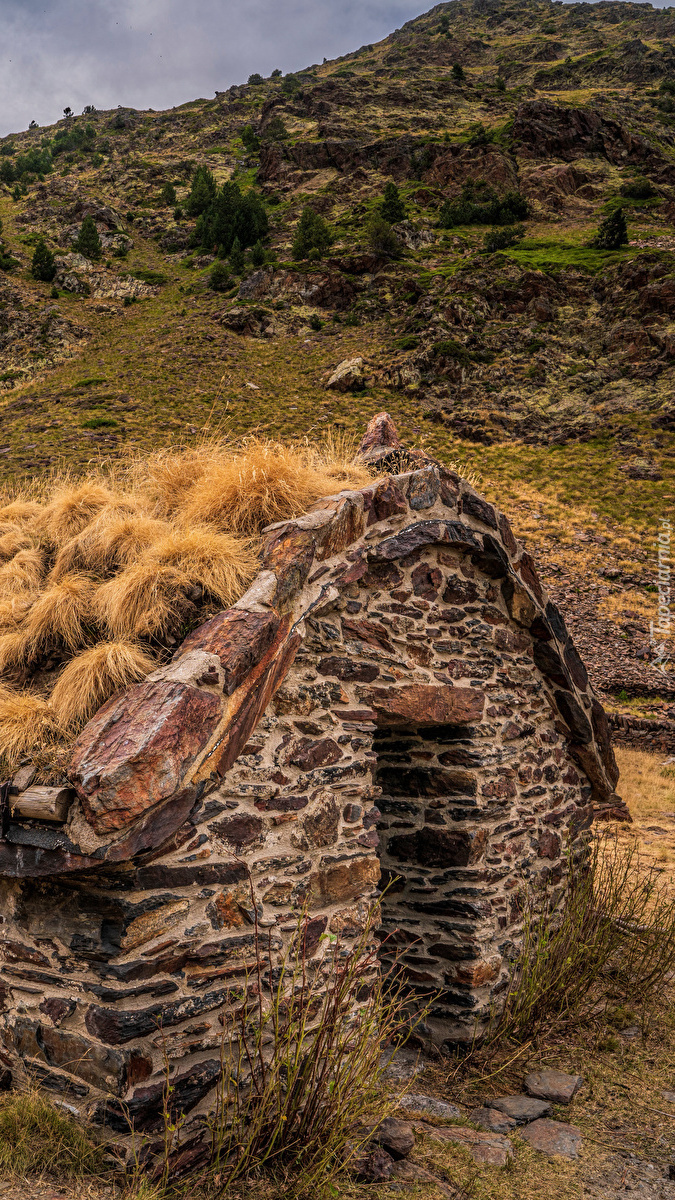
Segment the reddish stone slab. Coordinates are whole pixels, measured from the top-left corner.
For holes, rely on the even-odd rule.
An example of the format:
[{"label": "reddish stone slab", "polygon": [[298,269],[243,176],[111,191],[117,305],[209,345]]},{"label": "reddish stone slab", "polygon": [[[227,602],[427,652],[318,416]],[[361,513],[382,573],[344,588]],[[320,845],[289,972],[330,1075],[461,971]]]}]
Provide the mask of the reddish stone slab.
[{"label": "reddish stone slab", "polygon": [[396,723],[406,723],[426,725],[467,724],[480,720],[485,706],[485,694],[478,689],[469,688],[439,687],[421,684],[413,684],[393,689],[374,688],[363,697],[378,713]]},{"label": "reddish stone slab", "polygon": [[282,611],[304,585],[313,564],[316,545],[315,536],[309,531],[291,528],[273,535],[265,546],[262,568],[273,571],[278,579],[273,603]]},{"label": "reddish stone slab", "polygon": [[87,819],[97,834],[104,834],[120,829],[179,790],[187,771],[204,747],[223,714],[218,696],[172,679],[144,682],[108,702],[89,723],[76,742],[71,765],[71,776]]},{"label": "reddish stone slab", "polygon": [[528,1095],[557,1104],[569,1104],[584,1082],[583,1076],[573,1075],[553,1069],[547,1069],[526,1075],[524,1082],[525,1089]]},{"label": "reddish stone slab", "polygon": [[256,613],[231,609],[219,613],[190,634],[181,647],[181,654],[197,649],[218,654],[225,673],[224,692],[230,696],[242,682],[273,642],[281,621],[276,612]]},{"label": "reddish stone slab", "polygon": [[536,1120],[519,1130],[519,1135],[535,1149],[551,1157],[558,1156],[569,1159],[578,1158],[582,1143],[582,1134],[578,1128],[561,1122],[544,1118],[540,1120]]}]

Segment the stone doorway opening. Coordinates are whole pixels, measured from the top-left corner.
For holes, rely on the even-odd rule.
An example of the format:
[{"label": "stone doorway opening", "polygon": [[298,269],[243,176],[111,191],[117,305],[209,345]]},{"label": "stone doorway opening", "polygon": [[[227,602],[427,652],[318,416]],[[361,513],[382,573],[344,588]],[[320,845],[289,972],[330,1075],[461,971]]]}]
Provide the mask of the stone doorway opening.
[{"label": "stone doorway opening", "polygon": [[382,921],[382,963],[391,967],[396,957],[414,991],[438,993],[428,1022],[435,1040],[467,1039],[467,1018],[481,1008],[480,986],[496,981],[502,956],[494,956],[488,967],[483,959],[495,934],[494,916],[484,897],[485,865],[480,863],[487,845],[486,814],[478,799],[478,773],[491,757],[488,747],[480,745],[480,730],[462,725],[448,724],[412,727],[378,726],[373,743],[376,760],[373,783],[382,790],[378,800],[382,885],[385,889]]}]

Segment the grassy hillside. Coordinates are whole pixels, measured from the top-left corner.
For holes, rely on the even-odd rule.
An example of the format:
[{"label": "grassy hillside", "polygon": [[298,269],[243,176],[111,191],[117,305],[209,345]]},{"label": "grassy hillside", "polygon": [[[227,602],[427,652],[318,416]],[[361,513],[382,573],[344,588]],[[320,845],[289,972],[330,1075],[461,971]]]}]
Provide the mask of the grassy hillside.
[{"label": "grassy hillside", "polygon": [[[407,440],[481,475],[483,489],[505,508],[539,557],[591,660],[603,619],[625,666],[613,674],[599,662],[595,680],[609,690],[675,695],[641,659],[655,593],[650,543],[673,498],[675,334],[675,64],[673,11],[626,3],[576,4],[456,0],[437,6],[381,42],[291,76],[273,76],[162,112],[121,109],[65,118],[53,127],[18,132],[0,141],[0,206],[4,243],[0,276],[0,475],[13,490],[37,472],[72,469],[178,442],[195,445],[207,433],[317,438],[335,428],[356,436],[372,413],[387,408]],[[202,167],[262,201],[268,227],[260,255],[247,248],[239,274],[228,263],[229,246],[196,219],[194,185]],[[484,240],[505,197],[515,192],[527,204],[523,237],[499,252],[487,252]],[[308,258],[293,258],[299,216],[308,207],[328,224],[333,242]],[[398,186],[406,218],[381,240],[371,226],[388,180]],[[614,252],[589,246],[600,223],[621,206],[627,219],[629,243]],[[100,261],[69,257],[86,214],[92,215],[104,244]],[[351,356],[364,358],[358,389],[346,394],[325,388],[334,367]],[[44,283],[30,276],[31,258],[41,237],[58,258],[56,279]],[[492,219],[466,224],[467,202],[493,197]],[[215,261],[224,264],[219,291],[209,285]],[[594,597],[590,614],[574,603],[579,594]]]}]

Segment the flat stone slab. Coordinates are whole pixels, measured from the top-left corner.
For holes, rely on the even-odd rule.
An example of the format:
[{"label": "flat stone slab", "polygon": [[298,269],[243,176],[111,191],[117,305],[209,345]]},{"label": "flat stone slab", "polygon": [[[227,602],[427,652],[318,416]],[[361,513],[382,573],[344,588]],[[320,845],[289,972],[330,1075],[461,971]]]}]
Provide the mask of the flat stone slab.
[{"label": "flat stone slab", "polygon": [[541,1118],[549,1116],[552,1110],[551,1103],[524,1095],[515,1095],[513,1096],[500,1097],[486,1101],[486,1107],[495,1109],[514,1119],[517,1125],[523,1125]]},{"label": "flat stone slab", "polygon": [[428,1117],[434,1117],[441,1120],[455,1120],[462,1117],[461,1111],[454,1105],[436,1098],[420,1094],[409,1093],[399,1099],[399,1107],[407,1112],[423,1114]]},{"label": "flat stone slab", "polygon": [[582,1133],[577,1127],[550,1119],[540,1119],[533,1122],[520,1131],[520,1136],[534,1148],[549,1156],[558,1156],[569,1159],[578,1158],[582,1143]]},{"label": "flat stone slab", "polygon": [[569,1104],[584,1082],[584,1078],[579,1075],[572,1075],[556,1070],[544,1070],[526,1075],[524,1082],[525,1090],[529,1096],[550,1101],[555,1104]]},{"label": "flat stone slab", "polygon": [[438,1142],[458,1144],[467,1149],[476,1163],[498,1166],[505,1166],[508,1160],[514,1157],[513,1147],[507,1138],[499,1134],[474,1130],[457,1126],[435,1127],[424,1121],[413,1122],[414,1130]]},{"label": "flat stone slab", "polygon": [[491,1132],[507,1134],[516,1128],[517,1123],[515,1119],[494,1108],[482,1107],[471,1110],[467,1115],[467,1120],[482,1127]]},{"label": "flat stone slab", "polygon": [[388,1182],[390,1189],[409,1195],[411,1185],[420,1184],[428,1184],[433,1186],[450,1200],[456,1200],[457,1192],[455,1187],[451,1186],[423,1167],[408,1160],[402,1160],[394,1162]]},{"label": "flat stone slab", "polygon": [[404,1049],[396,1051],[389,1049],[381,1056],[380,1064],[384,1068],[382,1078],[386,1082],[402,1083],[407,1082],[424,1071],[426,1064],[420,1060],[420,1056],[416,1051]]}]

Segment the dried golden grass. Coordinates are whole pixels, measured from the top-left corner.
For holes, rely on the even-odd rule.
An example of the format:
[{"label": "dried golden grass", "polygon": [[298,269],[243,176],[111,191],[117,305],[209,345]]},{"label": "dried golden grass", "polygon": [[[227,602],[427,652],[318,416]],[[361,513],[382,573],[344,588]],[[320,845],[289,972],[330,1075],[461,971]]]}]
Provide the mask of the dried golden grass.
[{"label": "dried golden grass", "polygon": [[0,563],[5,563],[12,559],[20,551],[32,548],[33,540],[28,532],[18,525],[0,527]]},{"label": "dried golden grass", "polygon": [[166,534],[171,528],[167,523],[137,513],[131,514],[115,505],[106,505],[91,522],[74,537],[63,544],[56,556],[50,578],[57,580],[73,570],[88,570],[105,575],[128,564],[144,553],[156,540]]},{"label": "dried golden grass", "polygon": [[55,546],[59,546],[82,530],[102,508],[115,503],[118,499],[110,489],[101,482],[90,479],[83,482],[58,486],[48,504],[41,510],[36,519],[35,525]]},{"label": "dried golden grass", "polygon": [[25,638],[27,654],[32,655],[49,645],[60,644],[72,652],[80,648],[86,642],[86,629],[91,625],[93,616],[92,602],[96,586],[92,579],[85,575],[74,573],[63,577],[60,581],[50,583],[32,604],[21,625],[21,631]]},{"label": "dried golden grass", "polygon": [[193,586],[200,587],[226,606],[230,604],[240,596],[255,574],[259,564],[257,556],[250,542],[227,534],[218,533],[206,526],[185,530],[172,530],[150,547],[148,560],[162,566],[174,567],[185,575]]},{"label": "dried golden grass", "polygon": [[189,576],[175,567],[158,565],[156,561],[143,560],[131,565],[97,589],[94,599],[94,611],[97,621],[116,639],[156,638],[167,633],[178,626],[185,607],[185,593],[191,583]]},{"label": "dried golden grass", "polygon": [[24,593],[30,593],[37,592],[42,585],[45,574],[45,553],[36,546],[19,551],[12,559],[0,566],[0,597],[14,597]]},{"label": "dried golden grass", "polygon": [[25,754],[42,750],[54,743],[59,731],[54,715],[48,703],[38,697],[26,692],[19,692],[0,683],[0,754],[9,770],[13,770]]},{"label": "dried golden grass", "polygon": [[[195,448],[163,452],[106,467],[79,480],[66,475],[30,482],[22,492],[0,498],[0,672],[24,680],[53,646],[76,656],[63,669],[52,692],[53,710],[37,724],[70,733],[116,690],[144,676],[155,662],[137,640],[154,642],[175,635],[194,608],[189,603],[206,595],[227,607],[247,588],[258,568],[258,537],[264,525],[301,514],[321,497],[369,482],[372,476],[347,443],[283,445],[253,437],[238,445],[214,438]],[[27,697],[35,707],[35,696],[17,692],[17,698]]]},{"label": "dried golden grass", "polygon": [[0,523],[10,522],[22,525],[27,525],[34,521],[42,513],[42,505],[34,501],[16,499],[0,507]]},{"label": "dried golden grass", "polygon": [[99,707],[115,693],[139,681],[155,668],[157,662],[138,645],[124,641],[100,643],[85,650],[67,664],[60,675],[50,697],[51,707],[61,728],[75,730],[95,713]]},{"label": "dried golden grass", "polygon": [[182,525],[209,524],[220,530],[247,535],[255,534],[270,523],[300,515],[321,497],[347,487],[360,485],[371,479],[364,466],[320,453],[310,446],[289,446],[252,440],[238,453],[211,457],[203,467],[202,472],[176,507],[175,513]]}]

